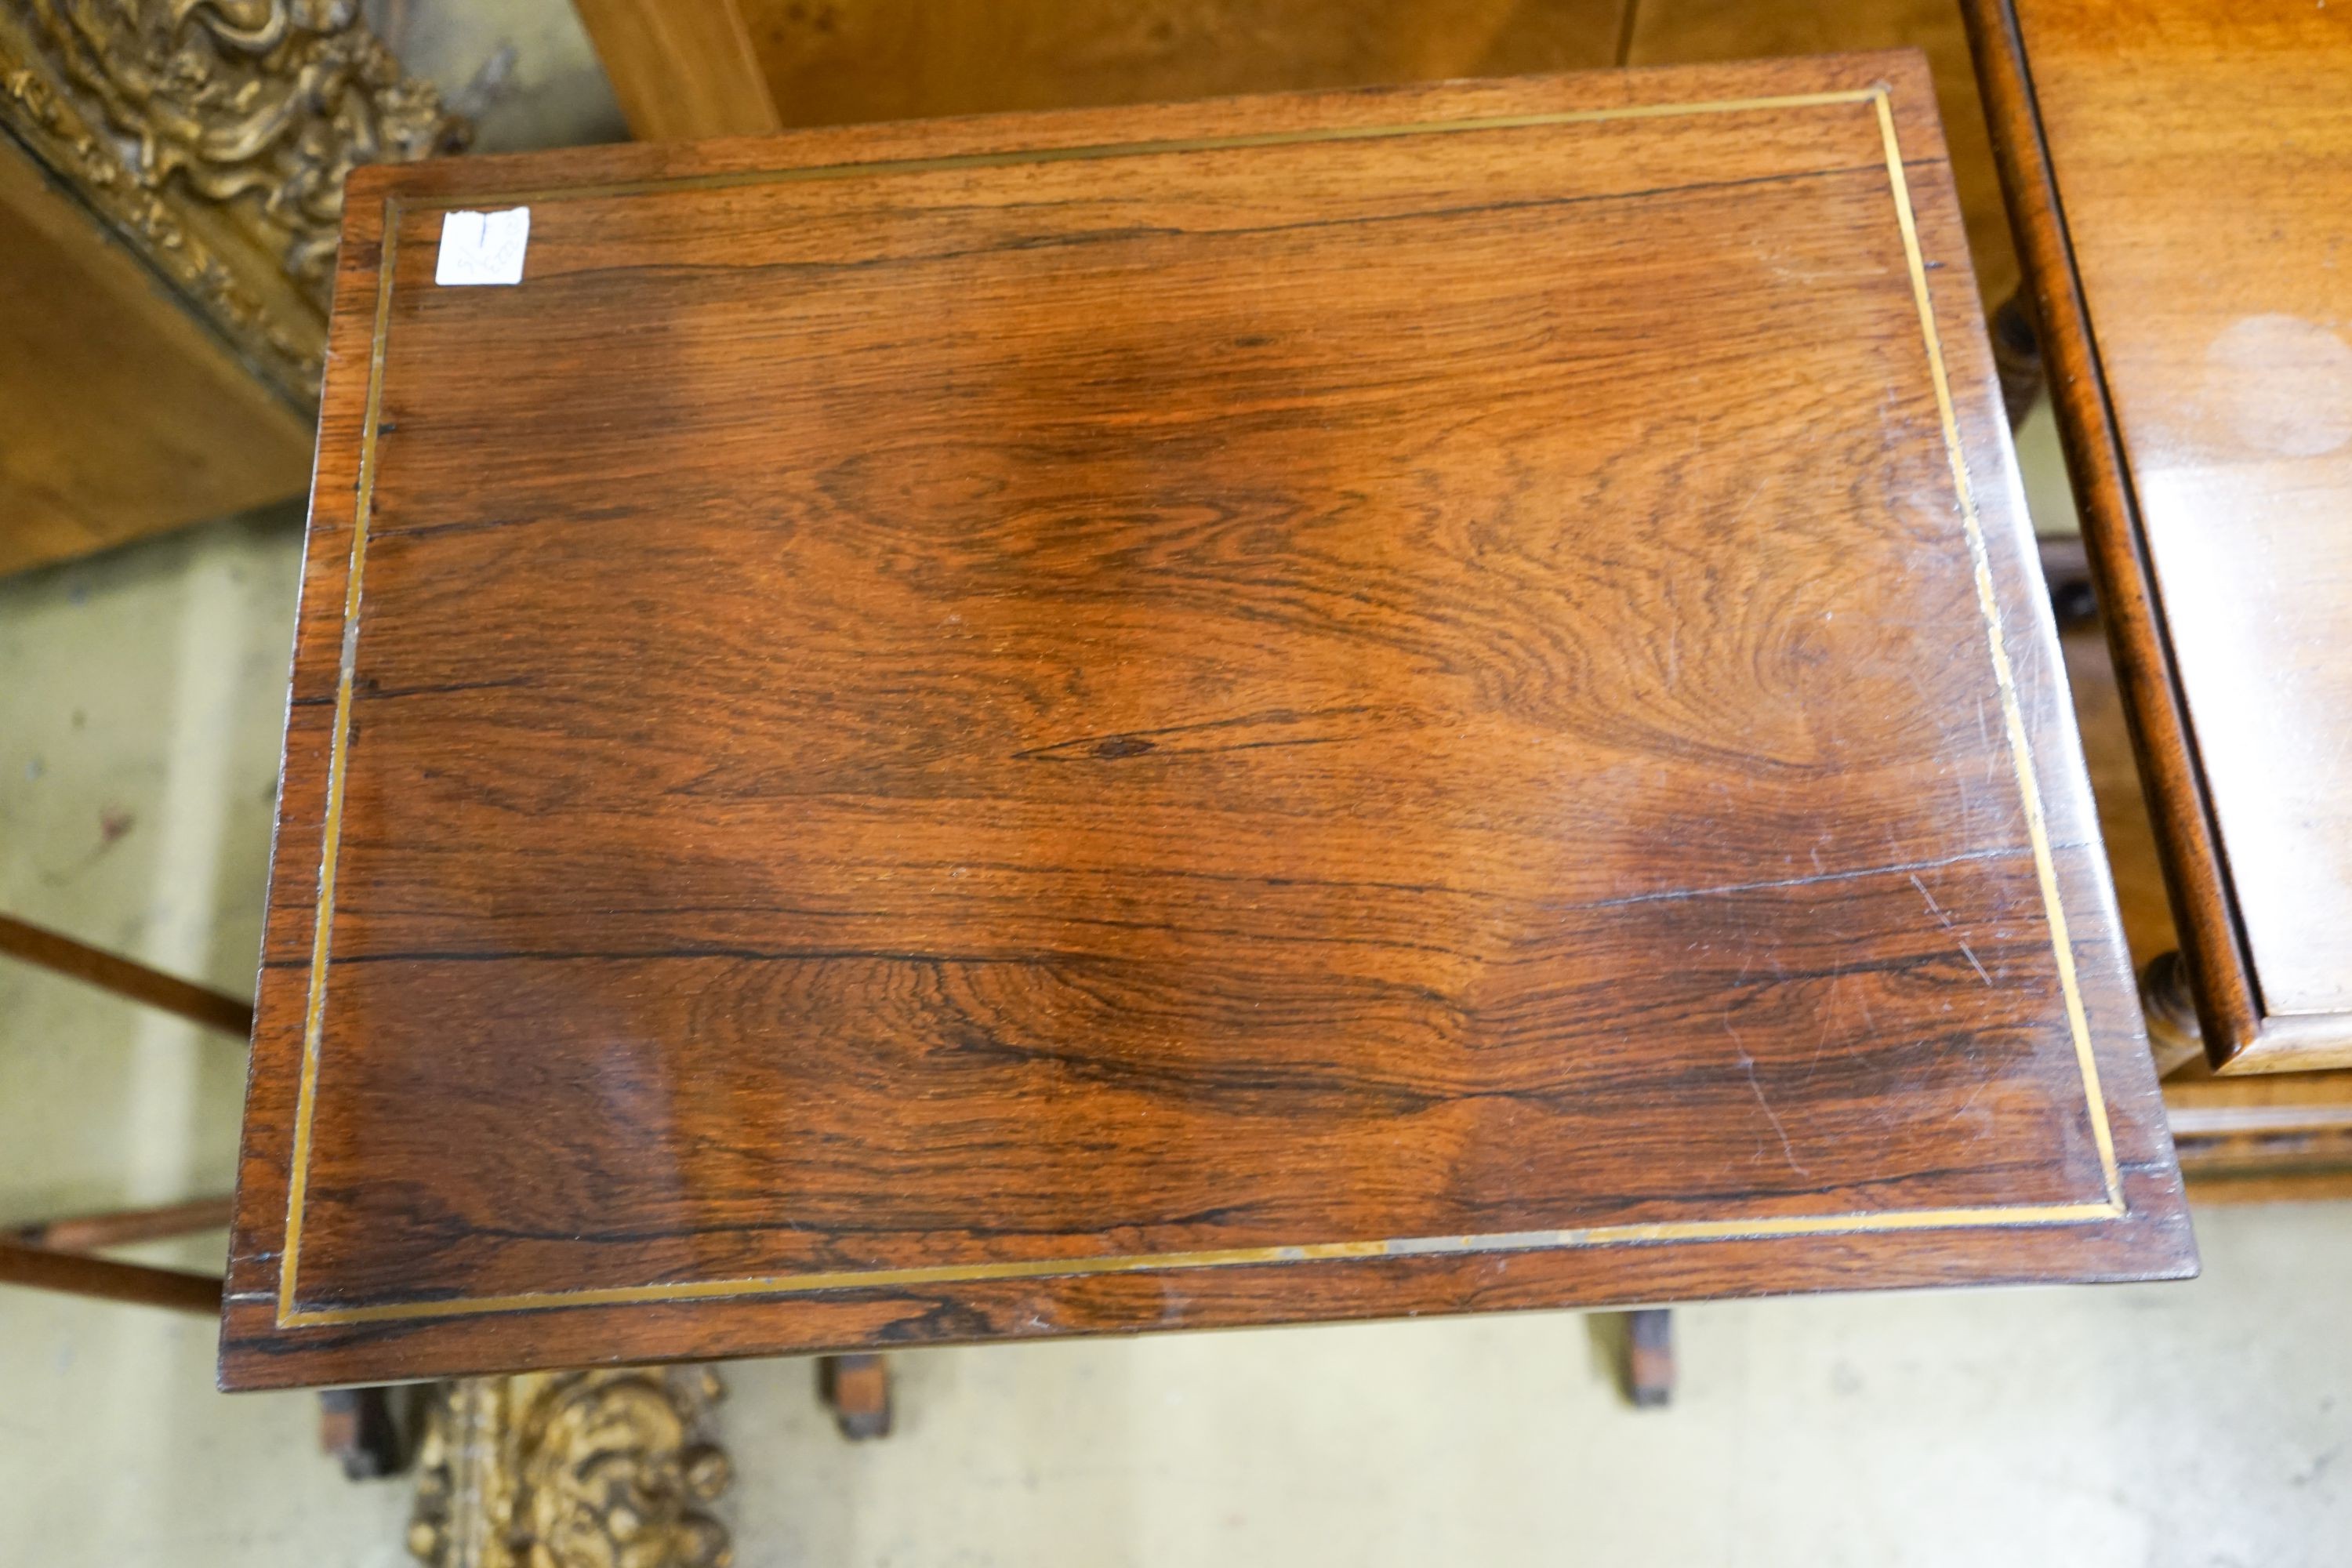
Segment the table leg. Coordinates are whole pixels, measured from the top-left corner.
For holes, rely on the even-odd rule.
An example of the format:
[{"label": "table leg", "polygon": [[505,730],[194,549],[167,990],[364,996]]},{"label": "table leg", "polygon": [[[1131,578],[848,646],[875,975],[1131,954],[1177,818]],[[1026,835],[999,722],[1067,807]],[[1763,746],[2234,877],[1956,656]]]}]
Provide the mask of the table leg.
[{"label": "table leg", "polygon": [[373,1479],[396,1474],[404,1468],[407,1458],[399,1420],[394,1408],[394,1390],[381,1386],[325,1390],[320,1395],[320,1445],[322,1452],[340,1462],[348,1479]]},{"label": "table leg", "polygon": [[1658,1408],[1669,1405],[1677,1378],[1671,1312],[1666,1308],[1628,1311],[1625,1317],[1623,1385],[1628,1400],[1639,1408]]},{"label": "table leg", "polygon": [[2044,389],[2045,380],[2032,300],[2022,285],[1994,310],[1988,324],[2007,418],[2013,430],[2021,425]]},{"label": "table leg", "polygon": [[883,1355],[873,1353],[829,1355],[819,1359],[820,1396],[834,1409],[842,1435],[856,1441],[887,1436],[892,1427],[892,1412],[888,1369]]}]

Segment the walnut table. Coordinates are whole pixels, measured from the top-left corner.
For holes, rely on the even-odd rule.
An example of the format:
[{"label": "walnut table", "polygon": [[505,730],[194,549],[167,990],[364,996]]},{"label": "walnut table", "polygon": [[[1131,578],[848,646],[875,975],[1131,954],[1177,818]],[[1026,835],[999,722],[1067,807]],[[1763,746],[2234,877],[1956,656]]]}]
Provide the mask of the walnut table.
[{"label": "walnut table", "polygon": [[2190,1000],[2164,981],[2187,972],[2207,1054],[2223,1073],[2352,1065],[2352,6],[2175,0],[1970,0],[1981,82],[2042,327],[2042,345],[2186,959],[2152,971],[2151,1004],[2189,1015]]},{"label": "walnut table", "polygon": [[[1909,54],[945,121],[362,172],[353,184],[340,268],[226,1325],[224,1382],[244,1387],[677,1358],[1863,1287],[2179,1276],[2194,1263],[1922,62]],[[472,286],[481,219],[528,207],[519,282]]]}]

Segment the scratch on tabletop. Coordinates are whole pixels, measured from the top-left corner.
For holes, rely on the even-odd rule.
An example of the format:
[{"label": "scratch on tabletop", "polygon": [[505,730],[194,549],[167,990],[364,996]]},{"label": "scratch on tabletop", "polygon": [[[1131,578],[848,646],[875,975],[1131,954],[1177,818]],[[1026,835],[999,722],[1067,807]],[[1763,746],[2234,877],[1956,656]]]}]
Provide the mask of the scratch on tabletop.
[{"label": "scratch on tabletop", "polygon": [[1987,972],[1964,939],[1960,937],[1953,920],[1935,900],[1915,872],[1908,879],[1916,889],[1920,891],[1930,911],[1935,914],[1947,931],[1953,936],[1961,952],[1986,985],[1993,984]]}]

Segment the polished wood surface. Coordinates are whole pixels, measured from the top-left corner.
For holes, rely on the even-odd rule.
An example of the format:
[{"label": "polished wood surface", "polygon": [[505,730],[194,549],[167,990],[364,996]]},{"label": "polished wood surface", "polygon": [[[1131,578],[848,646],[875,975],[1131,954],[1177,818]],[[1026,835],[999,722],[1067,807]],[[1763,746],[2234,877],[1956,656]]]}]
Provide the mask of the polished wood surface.
[{"label": "polished wood surface", "polygon": [[[646,1359],[1890,1285],[2172,1276],[2194,1266],[1922,62],[1907,54],[803,132],[689,149],[643,146],[362,174],[346,234],[300,623],[225,1338],[224,1381],[238,1387]],[[519,288],[436,288],[443,214],[528,201],[533,218]]]},{"label": "polished wood surface", "polygon": [[1231,94],[1569,70],[1617,65],[1664,66],[1916,46],[1928,54],[1975,268],[1988,309],[2008,297],[2019,279],[1958,0],[1171,0],[1140,8],[1124,0],[580,0],[579,10],[638,139],[657,140],[975,112],[1134,104]]},{"label": "polished wood surface", "polygon": [[294,497],[303,489],[310,450],[307,417],[265,386],[81,206],[12,142],[0,138],[0,575],[93,552],[157,531]]},{"label": "polished wood surface", "polygon": [[2161,840],[2209,1051],[2225,1071],[2352,1064],[2352,541],[2343,525],[2352,493],[2352,14],[2343,8],[2149,0],[2122,7],[2077,0],[1974,0],[1983,82],[2042,321],[2057,402]]},{"label": "polished wood surface", "polygon": [[[2164,1075],[2161,1086],[2169,1127],[2192,1204],[2330,1198],[2352,1195],[2352,1070],[2216,1075],[2193,1054],[2188,1064]],[[2097,624],[2085,620],[2062,631],[2068,680],[2127,943],[2137,965],[2175,951],[2179,946],[2113,664]]]},{"label": "polished wood surface", "polygon": [[841,0],[815,6],[787,0],[736,0],[780,116],[798,126],[1002,110],[1115,106],[1268,90],[1332,88],[1616,65],[1631,0],[1160,0],[1144,6],[1116,0]]},{"label": "polished wood surface", "polygon": [[1638,0],[1632,7],[1623,63],[1639,66],[1727,61],[1857,50],[1916,47],[1927,55],[1980,295],[1989,311],[2010,295],[2020,281],[2001,192],[1976,89],[1969,44],[1958,0]]},{"label": "polished wood surface", "polygon": [[784,127],[754,52],[739,0],[573,0],[580,20],[593,42],[632,133],[643,141],[679,140],[772,132]]}]

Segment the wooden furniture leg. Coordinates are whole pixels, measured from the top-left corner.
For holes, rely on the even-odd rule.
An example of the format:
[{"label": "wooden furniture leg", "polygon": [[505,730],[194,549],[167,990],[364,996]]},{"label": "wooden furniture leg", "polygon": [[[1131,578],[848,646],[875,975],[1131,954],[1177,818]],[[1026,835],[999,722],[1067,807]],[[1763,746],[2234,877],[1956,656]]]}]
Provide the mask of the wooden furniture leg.
[{"label": "wooden furniture leg", "polygon": [[2095,586],[2090,575],[2084,546],[2079,536],[2058,535],[2037,538],[2037,552],[2056,623],[2063,634],[2096,625],[2098,608]]},{"label": "wooden furniture leg", "polygon": [[56,1252],[92,1252],[110,1247],[226,1228],[231,1224],[233,1199],[226,1194],[162,1206],[121,1210],[36,1222],[16,1226],[11,1238],[23,1246]]},{"label": "wooden furniture leg", "polygon": [[0,1282],[120,1302],[160,1307],[215,1317],[220,1312],[222,1280],[216,1276],[128,1263],[21,1245],[17,1242],[0,1240]]},{"label": "wooden furniture leg", "polygon": [[1623,1387],[1627,1399],[1638,1408],[1660,1408],[1671,1403],[1676,1374],[1671,1311],[1666,1309],[1649,1309],[1625,1312]]},{"label": "wooden furniture leg", "polygon": [[2206,1055],[2186,967],[2179,952],[2176,949],[2162,952],[2146,965],[2139,976],[2140,993],[2151,1050],[2156,1059],[2160,1079],[2192,1061],[2202,1061]]},{"label": "wooden furniture leg", "polygon": [[888,1371],[885,1357],[877,1353],[830,1355],[819,1358],[820,1396],[834,1409],[842,1435],[855,1441],[887,1436],[892,1427],[892,1411]]},{"label": "wooden furniture leg", "polygon": [[339,1460],[348,1479],[357,1480],[378,1479],[398,1473],[404,1467],[407,1456],[400,1421],[394,1405],[395,1391],[383,1385],[320,1391],[319,1443],[322,1452]]},{"label": "wooden furniture leg", "polygon": [[[10,1239],[0,1239],[0,1282],[138,1305],[159,1307],[217,1318],[223,1284],[217,1276],[87,1257],[81,1249],[169,1237],[226,1225],[228,1198],[213,1198],[155,1209],[129,1210],[25,1226]],[[391,1476],[404,1468],[407,1456],[391,1388],[373,1386],[324,1391],[320,1396],[320,1446],[354,1480]]]},{"label": "wooden furniture leg", "polygon": [[[109,1300],[219,1316],[223,1282],[218,1276],[89,1257],[99,1249],[226,1227],[231,1223],[233,1200],[225,1194],[169,1205],[65,1217],[20,1225],[0,1239],[0,1282]],[[254,1016],[250,1004],[11,917],[0,915],[0,952],[226,1034],[249,1038]],[[405,1458],[389,1389],[364,1387],[325,1392],[320,1398],[320,1446],[355,1480],[396,1473]]]},{"label": "wooden furniture leg", "polygon": [[[0,1281],[100,1299],[218,1315],[223,1281],[213,1276],[83,1256],[85,1249],[184,1234],[228,1223],[227,1200],[215,1198],[157,1208],[137,1209],[24,1225],[0,1242]],[[0,952],[223,1032],[249,1036],[253,1012],[248,1004],[8,916],[0,915]]]},{"label": "wooden furniture leg", "polygon": [[2044,374],[2032,302],[2022,285],[1994,310],[1989,327],[2007,418],[2012,430],[2021,425],[2044,389]]},{"label": "wooden furniture leg", "polygon": [[195,984],[12,917],[0,914],[0,952],[84,982],[121,996],[169,1012],[196,1024],[242,1037],[250,1037],[254,1013],[248,1002]]}]

